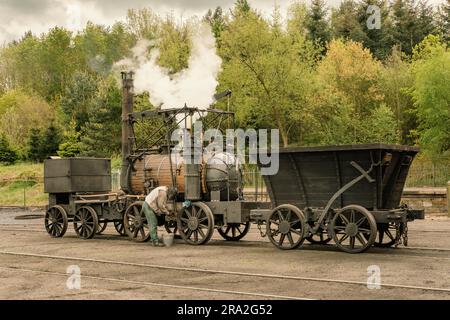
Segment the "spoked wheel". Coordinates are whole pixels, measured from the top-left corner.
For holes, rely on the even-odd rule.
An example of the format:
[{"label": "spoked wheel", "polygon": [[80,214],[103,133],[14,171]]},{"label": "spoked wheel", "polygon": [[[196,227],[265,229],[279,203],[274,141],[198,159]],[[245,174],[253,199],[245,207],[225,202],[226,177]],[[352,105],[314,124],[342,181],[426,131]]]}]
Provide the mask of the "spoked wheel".
[{"label": "spoked wheel", "polygon": [[375,247],[381,247],[385,248],[390,247],[397,243],[400,239],[402,235],[405,228],[405,223],[397,224],[393,222],[388,223],[383,223],[377,224],[377,235],[374,244]]},{"label": "spoked wheel", "polygon": [[127,234],[124,227],[123,220],[121,221],[114,221],[114,226],[116,231],[122,236],[127,236]]},{"label": "spoked wheel", "polygon": [[143,202],[141,201],[137,201],[130,205],[127,209],[124,215],[124,220],[123,222],[125,231],[130,238],[134,241],[139,242],[144,242],[150,240],[150,232],[146,217],[142,210]]},{"label": "spoked wheel", "polygon": [[57,238],[63,236],[67,230],[68,224],[68,219],[67,214],[64,208],[60,206],[53,206],[48,209],[45,215],[45,220],[44,222],[47,233],[52,237]]},{"label": "spoked wheel", "polygon": [[194,245],[199,245],[207,243],[210,239],[214,231],[214,217],[209,207],[200,201],[192,204],[189,208],[185,208],[178,216],[178,222],[177,220],[179,235],[188,243]]},{"label": "spoked wheel", "polygon": [[94,237],[99,228],[98,223],[98,217],[96,212],[91,206],[86,206],[79,208],[76,212],[73,221],[75,231],[80,238],[86,239],[90,239]]},{"label": "spoked wheel", "polygon": [[226,240],[229,241],[238,241],[244,237],[248,232],[250,228],[250,222],[245,222],[247,223],[230,223],[226,225],[219,228],[218,229],[219,234]]},{"label": "spoked wheel", "polygon": [[98,235],[102,234],[105,230],[107,226],[108,222],[107,220],[101,220],[103,221],[99,221],[98,225],[98,229],[96,233]]},{"label": "spoked wheel", "polygon": [[169,220],[164,223],[165,231],[166,229],[167,233],[172,233],[176,234],[178,230],[177,220]]},{"label": "spoked wheel", "polygon": [[286,204],[279,206],[272,211],[267,223],[267,235],[270,241],[278,248],[286,250],[297,248],[303,243],[305,230],[305,220],[303,212],[293,205]]},{"label": "spoked wheel", "polygon": [[377,227],[376,222],[372,214],[366,209],[358,205],[350,205],[343,208],[340,212],[336,213],[332,221],[333,239],[340,250],[350,253],[357,253],[364,252],[372,246],[375,240],[377,232]]}]

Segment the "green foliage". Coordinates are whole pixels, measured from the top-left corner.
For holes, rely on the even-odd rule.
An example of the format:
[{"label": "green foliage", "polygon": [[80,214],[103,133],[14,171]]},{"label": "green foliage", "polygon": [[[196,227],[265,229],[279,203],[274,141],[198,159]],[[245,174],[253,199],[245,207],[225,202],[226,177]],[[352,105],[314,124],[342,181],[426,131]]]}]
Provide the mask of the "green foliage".
[{"label": "green foliage", "polygon": [[89,109],[89,117],[90,121],[82,128],[82,132],[80,140],[81,146],[81,154],[85,156],[107,157],[120,152],[121,140],[121,93],[114,77],[110,77],[99,84],[99,90],[98,94],[93,101],[92,105]]},{"label": "green foliage", "polygon": [[75,120],[75,127],[78,132],[88,121],[88,110],[93,98],[97,92],[97,79],[88,73],[86,72],[75,72],[65,89],[64,95],[61,100],[61,108],[62,114],[65,124]]},{"label": "green foliage", "polygon": [[4,134],[17,150],[20,157],[24,158],[26,154],[26,148],[25,143],[28,139],[32,128],[40,129],[45,129],[56,117],[54,109],[40,97],[36,95],[28,95],[22,90],[11,90],[0,98],[0,133]]},{"label": "green foliage", "polygon": [[325,6],[325,0],[312,0],[311,7],[308,11],[307,17],[306,26],[308,30],[308,39],[312,41],[316,41],[324,49],[330,38],[330,27],[328,23],[327,16],[327,9]]},{"label": "green foliage", "polygon": [[415,111],[418,119],[419,125],[417,129],[419,136],[419,141],[431,155],[444,154],[450,153],[450,52],[444,43],[440,42],[434,37],[428,37],[417,49],[415,57],[421,57],[414,62],[414,74],[415,78],[414,85],[411,92],[414,100]]},{"label": "green foliage", "polygon": [[31,129],[30,136],[28,142],[28,159],[37,162],[41,162],[51,156],[55,156],[61,142],[61,136],[59,131],[57,127],[52,123],[45,129],[41,131],[35,128]]},{"label": "green foliage", "polygon": [[[290,137],[298,141],[304,132],[308,131],[308,123],[304,121],[303,113],[307,107],[305,99],[308,88],[308,83],[317,51],[312,43],[299,34],[292,36],[275,23],[271,26],[268,22],[251,10],[244,15],[236,15],[221,36],[221,55],[226,62],[219,80],[220,84],[219,91],[229,88],[235,93],[232,99],[232,105],[240,106],[235,110],[240,127],[265,128],[279,128],[282,144],[286,146],[291,142]],[[259,37],[252,37],[256,33]]]},{"label": "green foliage", "polygon": [[[303,145],[381,142],[419,143],[432,154],[442,154],[448,150],[448,58],[449,22],[450,0],[441,5],[438,12],[424,1],[408,0],[343,0],[337,8],[329,10],[324,0],[296,1],[289,8],[286,22],[276,7],[271,15],[258,12],[245,0],[237,0],[231,11],[223,11],[221,7],[209,11],[202,19],[210,24],[223,63],[217,91],[232,89],[231,107],[236,113],[237,125],[242,128],[276,128],[280,130],[283,145]],[[56,152],[63,157],[84,155],[109,157],[120,152],[121,92],[113,78],[118,77],[114,63],[131,55],[131,50],[138,40],[147,39],[161,51],[157,62],[173,74],[185,69],[188,65],[191,48],[191,36],[199,21],[178,19],[171,15],[162,17],[147,8],[129,10],[125,21],[106,26],[90,22],[76,34],[57,26],[38,36],[28,31],[22,38],[0,47],[0,134],[6,138],[19,157],[40,161]],[[368,5],[376,5],[381,8],[381,29],[368,30]],[[141,142],[162,123],[150,122],[136,126],[136,135]],[[135,110],[143,110],[155,108],[149,102],[148,92],[135,97]],[[226,100],[217,103],[217,108],[228,109]]]},{"label": "green foliage", "polygon": [[14,163],[18,160],[18,156],[17,154],[10,145],[6,138],[2,135],[0,135],[0,163],[10,165]]},{"label": "green foliage", "polygon": [[75,157],[79,155],[81,151],[81,147],[80,140],[81,133],[77,131],[77,125],[75,120],[72,120],[69,125],[67,130],[64,131],[63,138],[64,142],[59,145],[59,149],[56,153],[61,157]]}]

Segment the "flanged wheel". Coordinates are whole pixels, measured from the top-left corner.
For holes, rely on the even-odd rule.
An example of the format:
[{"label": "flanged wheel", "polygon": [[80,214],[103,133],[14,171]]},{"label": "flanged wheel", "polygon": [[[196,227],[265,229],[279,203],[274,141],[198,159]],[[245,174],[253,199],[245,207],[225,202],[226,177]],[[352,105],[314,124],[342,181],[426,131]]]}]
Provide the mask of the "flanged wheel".
[{"label": "flanged wheel", "polygon": [[51,207],[46,211],[44,223],[47,232],[50,236],[55,238],[63,236],[67,230],[68,224],[68,219],[67,214],[64,208],[56,205]]},{"label": "flanged wheel", "polygon": [[274,209],[269,217],[267,224],[267,235],[270,241],[278,248],[286,250],[297,248],[303,243],[305,230],[305,220],[303,212],[298,208],[292,205],[284,204]]},{"label": "flanged wheel", "polygon": [[80,208],[76,212],[73,221],[75,231],[79,237],[85,239],[92,239],[98,230],[98,217],[96,212],[91,206],[85,206]]},{"label": "flanged wheel", "polygon": [[124,227],[123,220],[123,219],[120,221],[114,221],[114,226],[116,231],[122,236],[127,236],[127,234]]},{"label": "flanged wheel", "polygon": [[107,226],[108,222],[107,220],[102,220],[100,221],[99,221],[98,225],[98,229],[96,233],[98,235],[102,234],[105,230]]},{"label": "flanged wheel", "polygon": [[374,247],[381,247],[386,248],[392,246],[399,241],[402,235],[405,228],[405,223],[400,223],[398,224],[394,222],[384,223],[377,224],[377,236],[374,243]]},{"label": "flanged wheel", "polygon": [[214,217],[209,207],[205,204],[201,202],[195,202],[189,207],[184,209],[178,216],[177,224],[179,233],[184,240],[189,244],[196,245],[206,244],[210,239],[214,231]]},{"label": "flanged wheel", "polygon": [[219,234],[226,240],[229,241],[238,241],[244,237],[248,232],[250,228],[250,222],[245,222],[247,223],[230,223],[226,225],[219,228],[218,229]]},{"label": "flanged wheel", "polygon": [[336,213],[331,223],[331,227],[333,231],[333,239],[340,250],[350,253],[357,253],[364,252],[372,246],[375,240],[377,232],[377,227],[376,222],[372,214],[366,209],[358,205],[350,205],[343,208],[340,212]]},{"label": "flanged wheel", "polygon": [[144,242],[150,240],[150,232],[146,217],[143,211],[142,212],[143,201],[137,201],[130,205],[127,209],[124,215],[124,220],[123,222],[125,231],[130,238],[134,241],[139,242]]}]

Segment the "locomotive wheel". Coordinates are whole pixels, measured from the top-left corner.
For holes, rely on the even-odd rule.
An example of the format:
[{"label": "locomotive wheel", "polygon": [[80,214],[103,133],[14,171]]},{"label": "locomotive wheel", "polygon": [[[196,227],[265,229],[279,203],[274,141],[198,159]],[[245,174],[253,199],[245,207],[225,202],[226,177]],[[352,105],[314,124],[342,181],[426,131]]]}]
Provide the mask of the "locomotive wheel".
[{"label": "locomotive wheel", "polygon": [[114,221],[114,226],[116,231],[122,236],[127,236],[127,234],[124,227],[123,220],[121,221]]},{"label": "locomotive wheel", "polygon": [[375,240],[377,233],[377,227],[376,222],[372,214],[366,209],[358,205],[350,205],[343,208],[340,212],[336,213],[332,221],[333,239],[340,250],[349,253],[357,253],[364,252],[372,246]]},{"label": "locomotive wheel", "polygon": [[210,239],[214,231],[214,217],[209,207],[200,201],[192,204],[189,208],[185,208],[178,216],[177,224],[179,233],[186,243],[194,245],[201,245],[207,243]]},{"label": "locomotive wheel", "polygon": [[383,223],[377,224],[377,236],[374,243],[374,247],[380,247],[385,248],[390,247],[396,243],[398,239],[400,239],[405,227],[405,223],[400,223],[399,230],[397,230],[396,224],[392,222],[388,223]]},{"label": "locomotive wheel", "polygon": [[96,233],[98,235],[102,234],[105,230],[107,226],[108,222],[107,220],[101,220],[103,221],[99,221],[98,225],[98,229]]},{"label": "locomotive wheel", "polygon": [[146,217],[142,209],[143,201],[137,201],[130,205],[127,209],[124,215],[124,219],[123,224],[124,224],[124,228],[127,234],[133,241],[140,242],[147,242],[150,238],[150,232]]},{"label": "locomotive wheel", "polygon": [[267,235],[269,239],[274,245],[280,249],[287,250],[299,247],[304,242],[305,224],[305,220],[303,212],[293,205],[286,204],[279,206],[272,211],[267,223]]},{"label": "locomotive wheel", "polygon": [[244,237],[248,232],[250,228],[250,222],[245,222],[247,223],[230,223],[217,229],[219,233],[225,240],[230,241],[238,241]]},{"label": "locomotive wheel", "polygon": [[92,207],[88,206],[80,207],[76,212],[74,216],[73,223],[75,231],[80,238],[86,239],[90,239],[94,237],[99,228],[98,223],[98,217],[96,211]]},{"label": "locomotive wheel", "polygon": [[63,236],[67,230],[68,224],[68,219],[67,214],[64,208],[60,206],[53,206],[47,210],[45,216],[45,220],[44,222],[47,233],[52,237],[57,238]]}]

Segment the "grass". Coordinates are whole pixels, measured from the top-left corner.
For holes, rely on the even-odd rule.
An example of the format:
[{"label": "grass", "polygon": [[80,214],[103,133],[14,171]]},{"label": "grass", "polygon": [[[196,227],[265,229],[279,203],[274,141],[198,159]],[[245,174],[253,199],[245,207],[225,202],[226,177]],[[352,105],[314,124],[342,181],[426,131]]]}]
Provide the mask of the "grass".
[{"label": "grass", "polygon": [[48,195],[44,193],[43,176],[43,164],[28,163],[25,162],[7,166],[5,165],[0,165],[0,206],[27,206],[42,206],[48,203]]}]

